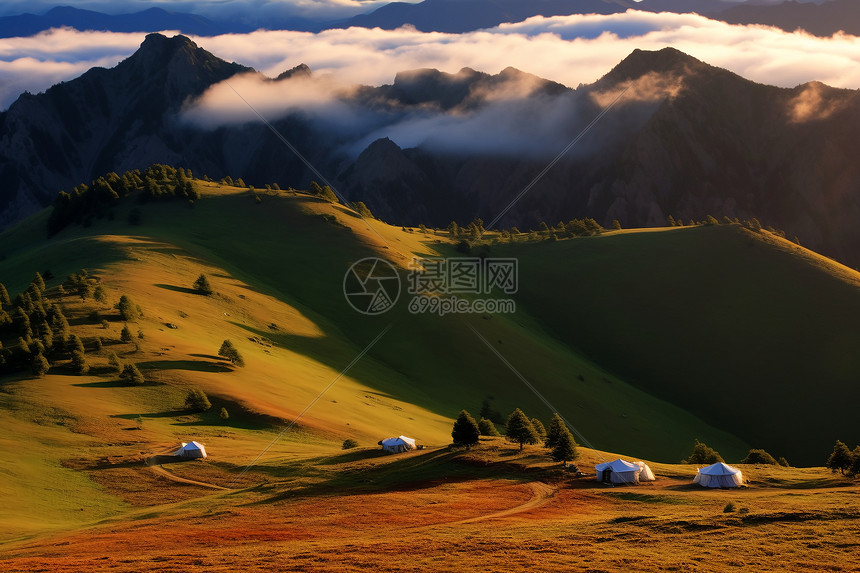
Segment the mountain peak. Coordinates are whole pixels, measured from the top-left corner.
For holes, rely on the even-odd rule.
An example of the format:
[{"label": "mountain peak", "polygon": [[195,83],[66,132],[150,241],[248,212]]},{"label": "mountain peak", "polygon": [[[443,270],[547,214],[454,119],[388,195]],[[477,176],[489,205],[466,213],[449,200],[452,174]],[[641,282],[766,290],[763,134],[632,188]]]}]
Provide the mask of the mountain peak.
[{"label": "mountain peak", "polygon": [[613,83],[619,83],[641,77],[649,73],[655,73],[687,72],[693,70],[702,70],[708,65],[689,55],[674,48],[667,47],[660,50],[653,51],[636,49],[601,79],[600,83],[608,82]]},{"label": "mountain peak", "polygon": [[281,73],[274,79],[277,81],[296,77],[297,78],[309,78],[313,75],[310,67],[303,63]]},{"label": "mountain peak", "polygon": [[140,52],[151,51],[162,51],[166,49],[176,50],[185,47],[192,49],[197,49],[198,47],[191,39],[183,35],[177,35],[170,38],[159,33],[152,33],[147,34],[139,49]]}]

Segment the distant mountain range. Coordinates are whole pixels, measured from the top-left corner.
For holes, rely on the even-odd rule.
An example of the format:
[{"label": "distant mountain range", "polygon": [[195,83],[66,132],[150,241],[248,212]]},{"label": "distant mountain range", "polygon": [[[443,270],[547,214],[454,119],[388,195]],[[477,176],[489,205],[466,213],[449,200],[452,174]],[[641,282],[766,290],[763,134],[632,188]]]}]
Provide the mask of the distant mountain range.
[{"label": "distant mountain range", "polygon": [[739,3],[725,0],[562,0],[425,0],[419,3],[392,2],[369,13],[338,21],[321,21],[295,17],[273,18],[258,26],[237,20],[215,20],[191,13],[169,11],[159,8],[151,8],[137,13],[113,15],[70,7],[56,7],[41,15],[29,14],[0,17],[0,37],[30,36],[52,28],[67,27],[76,29],[121,32],[156,32],[164,30],[176,30],[182,33],[200,36],[211,36],[228,33],[245,33],[258,29],[285,29],[315,32],[332,28],[360,27],[390,29],[411,25],[421,31],[459,33],[494,27],[502,23],[517,22],[533,16],[552,16],[578,14],[614,14],[631,9],[655,12],[696,13],[735,24],[762,24],[775,26],[790,31],[801,28],[815,35],[829,36],[840,30],[860,35],[860,4],[853,0],[827,0],[822,3],[788,1],[778,4],[764,3],[754,0]]},{"label": "distant mountain range", "polygon": [[[760,219],[808,246],[857,267],[860,263],[860,165],[855,161],[860,152],[860,94],[812,83],[790,89],[760,85],[669,48],[656,52],[635,51],[598,82],[575,90],[510,68],[494,76],[467,69],[455,74],[420,69],[398,74],[392,85],[360,88],[341,96],[340,102],[368,126],[357,131],[298,112],[272,123],[352,201],[363,200],[379,218],[398,224],[444,226],[452,220],[493,219],[612,98],[630,86],[623,100],[499,222],[499,226],[529,228],[589,216],[608,226],[616,218],[626,227],[664,225],[668,217],[701,220],[707,215]],[[109,172],[143,167],[156,162],[191,168],[198,175],[242,177],[254,185],[306,186],[315,176],[260,123],[201,128],[182,120],[183,111],[210,86],[250,68],[220,60],[183,36],[169,37],[149,34],[138,52],[112,69],[95,69],[37,95],[23,94],[0,118],[0,224],[6,226],[52,202],[57,192]],[[419,136],[413,145],[402,148],[384,135],[388,132]],[[528,95],[500,101],[498,95],[526,86]]]}]

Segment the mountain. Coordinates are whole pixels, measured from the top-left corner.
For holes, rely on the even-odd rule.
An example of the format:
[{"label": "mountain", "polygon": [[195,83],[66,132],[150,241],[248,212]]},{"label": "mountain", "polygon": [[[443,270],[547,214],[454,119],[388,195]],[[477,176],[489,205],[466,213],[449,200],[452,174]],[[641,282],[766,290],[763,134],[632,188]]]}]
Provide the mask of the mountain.
[{"label": "mountain", "polygon": [[251,31],[256,28],[236,22],[219,22],[191,13],[169,11],[155,7],[137,12],[125,14],[109,14],[66,6],[58,6],[41,15],[26,13],[18,15],[0,17],[0,38],[34,35],[52,28],[67,27],[83,31],[87,30],[121,32],[156,32],[164,30],[178,30],[183,33],[204,36],[211,36],[228,33],[243,33]]},{"label": "mountain", "polygon": [[802,2],[788,0],[779,4],[766,6],[746,5],[735,6],[720,13],[717,18],[731,24],[759,24],[777,27],[791,33],[799,29],[814,35],[828,37],[840,31],[853,35],[860,35],[860,4],[851,0],[828,0],[822,3]]},{"label": "mountain", "polygon": [[639,2],[632,0],[534,0],[528,3],[515,0],[424,0],[418,3],[392,2],[369,13],[353,17],[338,27],[356,26],[370,28],[394,29],[410,24],[420,31],[433,32],[461,33],[497,26],[502,23],[518,22],[537,15],[548,17],[577,14],[610,14],[624,12],[628,9],[661,12],[717,14],[736,3],[720,0],[643,0]]},{"label": "mountain", "polygon": [[[401,72],[391,85],[347,90],[336,97],[352,119],[345,123],[296,111],[272,124],[352,201],[363,200],[378,217],[396,224],[446,226],[452,219],[464,224],[477,216],[488,222],[501,215],[498,226],[527,228],[591,216],[607,227],[615,219],[628,226],[663,226],[668,217],[701,220],[706,216],[756,218],[808,246],[851,265],[860,265],[860,231],[854,223],[860,213],[857,189],[860,173],[854,158],[860,150],[853,134],[860,125],[860,101],[856,92],[812,83],[789,89],[760,85],[669,48],[655,52],[636,51],[595,84],[572,89],[510,68],[494,76],[465,68],[454,75],[426,69]],[[183,114],[208,87],[237,73],[255,73],[250,68],[221,61],[182,36],[171,39],[151,34],[135,55],[110,70],[96,69],[38,95],[23,95],[0,118],[0,206],[5,226],[50,203],[57,192],[109,172],[143,167],[156,162],[180,165],[211,177],[240,176],[254,184],[306,185],[317,177],[264,126],[257,123],[202,125],[189,122]],[[511,202],[602,109],[627,86],[631,88],[614,108],[519,201]],[[313,81],[312,72],[301,66],[285,73],[280,81]]]},{"label": "mountain", "polygon": [[75,80],[57,85],[36,96],[24,94],[0,116],[0,172],[5,182],[0,194],[0,223],[5,224],[53,201],[57,189],[68,187],[72,181],[89,181],[97,173],[124,169],[156,159],[181,163],[183,154],[182,144],[174,139],[171,125],[183,102],[188,98],[200,95],[210,85],[251,68],[219,60],[181,35],[172,39],[153,33],[144,40],[139,51],[112,69],[93,68]]}]

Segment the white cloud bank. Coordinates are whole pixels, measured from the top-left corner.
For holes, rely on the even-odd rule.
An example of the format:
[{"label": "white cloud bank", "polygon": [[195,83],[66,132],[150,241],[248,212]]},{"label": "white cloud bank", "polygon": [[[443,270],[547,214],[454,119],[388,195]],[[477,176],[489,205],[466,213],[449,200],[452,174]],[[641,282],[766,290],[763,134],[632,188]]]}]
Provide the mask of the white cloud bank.
[{"label": "white cloud bank", "polygon": [[[250,65],[271,77],[302,62],[308,65],[318,74],[335,76],[340,84],[358,83],[376,85],[393,82],[395,72],[427,66],[454,73],[464,66],[494,74],[509,66],[572,86],[595,81],[635,49],[656,50],[669,45],[711,64],[728,69],[754,81],[789,87],[815,80],[837,87],[860,88],[860,38],[843,35],[825,39],[758,26],[733,26],[694,15],[660,14],[631,11],[610,16],[580,15],[547,18],[535,17],[521,23],[502,25],[495,29],[464,34],[423,33],[407,28],[391,31],[361,29],[331,30],[317,34],[287,31],[260,31],[249,34],[194,39],[201,46],[224,59]],[[0,39],[0,106],[7,107],[20,90],[41,91],[56,81],[71,79],[92,65],[111,65],[134,52],[145,35],[61,30],[43,33],[36,37]],[[246,95],[253,104],[254,93]],[[237,98],[237,108],[244,104]]]}]

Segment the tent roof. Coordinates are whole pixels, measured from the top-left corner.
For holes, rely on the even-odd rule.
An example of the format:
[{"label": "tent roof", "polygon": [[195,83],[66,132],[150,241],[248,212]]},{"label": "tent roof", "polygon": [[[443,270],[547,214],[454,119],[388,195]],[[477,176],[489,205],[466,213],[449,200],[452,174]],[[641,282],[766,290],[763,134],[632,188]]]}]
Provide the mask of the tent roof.
[{"label": "tent roof", "polygon": [[727,475],[732,475],[740,473],[740,470],[721,462],[719,462],[700,469],[697,471],[702,474],[714,476]]},{"label": "tent roof", "polygon": [[407,444],[415,447],[415,439],[411,438],[402,435],[398,437],[393,437],[387,438],[381,441],[382,446],[388,446],[402,444]]},{"label": "tent roof", "polygon": [[640,469],[639,465],[628,462],[621,459],[618,459],[613,461],[597,464],[595,467],[596,471],[600,472],[610,468],[614,472],[623,472],[636,471]]},{"label": "tent roof", "polygon": [[192,442],[182,444],[182,449],[189,450],[200,449],[204,449],[203,445],[195,441],[190,441]]}]

